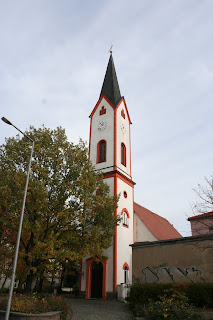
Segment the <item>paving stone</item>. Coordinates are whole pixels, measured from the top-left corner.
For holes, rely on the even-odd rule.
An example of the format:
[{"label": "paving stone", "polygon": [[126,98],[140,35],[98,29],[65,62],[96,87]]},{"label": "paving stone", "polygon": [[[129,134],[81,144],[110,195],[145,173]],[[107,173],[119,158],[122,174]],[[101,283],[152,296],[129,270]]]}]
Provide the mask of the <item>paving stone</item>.
[{"label": "paving stone", "polygon": [[111,301],[107,300],[107,301],[91,299],[90,300],[80,299],[70,299],[68,300],[72,307],[74,311],[74,315],[72,319],[73,320],[85,320],[83,319],[92,320],[133,320],[134,318],[132,314],[129,310],[128,305],[124,303],[116,301]]}]

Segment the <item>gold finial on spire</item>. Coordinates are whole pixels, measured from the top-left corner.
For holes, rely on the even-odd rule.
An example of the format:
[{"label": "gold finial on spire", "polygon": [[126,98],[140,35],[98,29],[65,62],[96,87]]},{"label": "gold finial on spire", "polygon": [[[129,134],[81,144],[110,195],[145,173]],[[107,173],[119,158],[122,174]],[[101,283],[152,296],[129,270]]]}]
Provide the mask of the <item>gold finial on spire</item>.
[{"label": "gold finial on spire", "polygon": [[113,45],[112,44],[109,51],[112,55],[112,49]]}]

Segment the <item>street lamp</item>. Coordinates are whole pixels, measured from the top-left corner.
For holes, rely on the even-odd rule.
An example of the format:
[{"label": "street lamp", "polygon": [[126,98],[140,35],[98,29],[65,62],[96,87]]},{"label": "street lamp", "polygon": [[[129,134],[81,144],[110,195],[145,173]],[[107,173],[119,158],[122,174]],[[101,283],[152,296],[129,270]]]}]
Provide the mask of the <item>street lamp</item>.
[{"label": "street lamp", "polygon": [[11,305],[15,278],[17,263],[19,248],[21,235],[23,220],[25,206],[27,191],[29,179],[31,164],[34,147],[34,141],[14,125],[7,119],[4,117],[0,118],[7,124],[12,126],[16,129],[32,142],[32,147],[31,152],[28,169],[24,195],[21,212],[19,226],[16,244],[15,251],[14,259],[13,263],[11,279],[8,299],[6,312],[5,316],[5,320],[8,320],[9,318]]}]

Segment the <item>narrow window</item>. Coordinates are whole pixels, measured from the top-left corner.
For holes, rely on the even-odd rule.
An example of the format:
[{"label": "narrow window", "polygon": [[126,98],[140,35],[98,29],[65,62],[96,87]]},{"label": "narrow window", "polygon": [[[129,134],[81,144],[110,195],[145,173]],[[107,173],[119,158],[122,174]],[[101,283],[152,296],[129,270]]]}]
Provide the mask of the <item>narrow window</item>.
[{"label": "narrow window", "polygon": [[101,142],[100,140],[97,146],[97,163],[105,162],[106,160],[106,142],[105,140],[101,140]]},{"label": "narrow window", "polygon": [[128,275],[129,271],[129,267],[127,263],[125,262],[123,266],[124,276],[124,283],[127,283],[125,284],[129,283],[129,273]]},{"label": "narrow window", "polygon": [[105,141],[101,141],[100,146],[100,161],[98,162],[105,162],[106,160],[106,142]]},{"label": "narrow window", "polygon": [[128,281],[128,269],[126,266],[124,269],[124,283],[126,284]]},{"label": "narrow window", "polygon": [[125,167],[126,165],[126,147],[124,143],[121,143],[121,165],[122,163]]}]

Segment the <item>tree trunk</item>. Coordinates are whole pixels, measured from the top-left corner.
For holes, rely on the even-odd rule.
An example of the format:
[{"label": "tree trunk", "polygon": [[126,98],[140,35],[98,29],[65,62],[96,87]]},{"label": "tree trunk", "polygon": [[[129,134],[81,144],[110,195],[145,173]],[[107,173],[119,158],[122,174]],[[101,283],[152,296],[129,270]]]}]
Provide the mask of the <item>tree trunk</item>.
[{"label": "tree trunk", "polygon": [[22,290],[22,280],[19,279],[18,282],[18,290]]},{"label": "tree trunk", "polygon": [[5,278],[2,285],[1,289],[3,289],[6,282],[8,278],[6,276]]},{"label": "tree trunk", "polygon": [[41,275],[39,280],[38,291],[38,292],[42,292],[43,284],[43,279],[44,281],[43,275]]},{"label": "tree trunk", "polygon": [[63,285],[64,278],[66,269],[64,266],[63,268],[60,281],[60,291]]},{"label": "tree trunk", "polygon": [[32,288],[33,276],[33,272],[34,271],[30,270],[30,274],[27,275],[26,284],[26,293],[32,293]]},{"label": "tree trunk", "polygon": [[50,289],[54,288],[53,287],[54,281],[54,277],[52,277],[50,285]]}]

